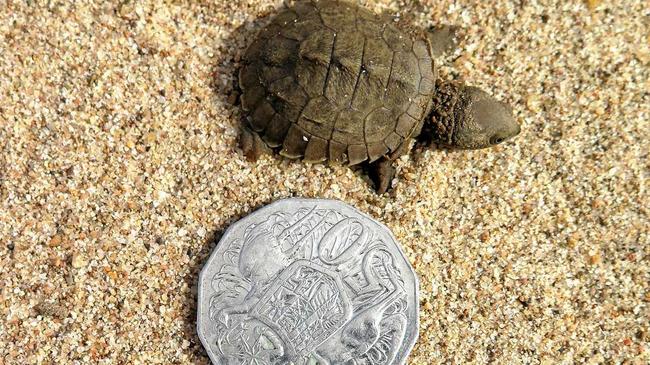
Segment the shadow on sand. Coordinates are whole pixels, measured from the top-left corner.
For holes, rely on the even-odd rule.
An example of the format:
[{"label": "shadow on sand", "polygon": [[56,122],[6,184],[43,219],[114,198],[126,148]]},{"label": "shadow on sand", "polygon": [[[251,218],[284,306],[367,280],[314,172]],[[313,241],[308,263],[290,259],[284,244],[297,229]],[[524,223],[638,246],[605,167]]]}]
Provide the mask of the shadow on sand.
[{"label": "shadow on sand", "polygon": [[[219,40],[215,47],[214,53],[219,56],[212,74],[211,87],[215,94],[217,102],[221,104],[228,114],[239,123],[242,123],[242,115],[239,103],[240,90],[238,84],[238,75],[241,59],[246,49],[261,28],[268,23],[277,12],[282,9],[282,6],[270,12],[261,14],[253,21],[248,21],[232,30],[227,36]],[[214,250],[228,227],[232,224],[256,210],[276,200],[272,198],[270,200],[257,203],[249,209],[234,215],[214,230],[204,242],[199,251],[187,253],[190,259],[190,266],[182,279],[191,289],[191,295],[185,298],[184,307],[189,309],[184,320],[183,337],[190,342],[190,347],[185,351],[205,357],[206,363],[210,363],[207,353],[200,341],[197,330],[197,309],[199,274],[213,250]]]}]

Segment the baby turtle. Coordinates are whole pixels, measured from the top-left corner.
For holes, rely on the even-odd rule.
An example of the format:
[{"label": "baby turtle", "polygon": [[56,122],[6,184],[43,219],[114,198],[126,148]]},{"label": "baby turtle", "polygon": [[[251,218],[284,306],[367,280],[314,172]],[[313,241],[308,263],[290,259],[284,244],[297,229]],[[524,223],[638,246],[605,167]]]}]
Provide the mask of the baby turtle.
[{"label": "baby turtle", "polygon": [[514,119],[510,107],[477,88],[456,82],[438,80],[434,59],[456,43],[454,27],[443,27],[421,30],[408,26],[400,27],[362,7],[344,1],[328,0],[299,1],[282,11],[261,31],[245,53],[239,75],[239,84],[242,90],[241,104],[247,116],[240,142],[245,155],[254,160],[262,154],[277,151],[284,157],[312,162],[328,162],[352,166],[361,164],[367,168],[378,192],[383,194],[387,190],[394,175],[393,161],[409,150],[412,140],[422,133],[432,142],[462,149],[476,149],[496,145],[518,134],[521,129]]}]

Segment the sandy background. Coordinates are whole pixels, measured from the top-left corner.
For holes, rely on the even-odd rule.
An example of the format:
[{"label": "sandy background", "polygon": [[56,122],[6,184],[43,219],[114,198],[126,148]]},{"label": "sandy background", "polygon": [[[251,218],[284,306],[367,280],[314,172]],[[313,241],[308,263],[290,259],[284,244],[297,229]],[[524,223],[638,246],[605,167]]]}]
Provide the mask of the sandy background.
[{"label": "sandy background", "polygon": [[[0,364],[71,363],[128,364],[208,364],[195,330],[197,274],[226,226],[256,208],[286,196],[337,198],[352,204],[389,226],[401,242],[421,280],[421,335],[409,363],[647,363],[650,356],[650,249],[648,205],[650,91],[649,8],[646,1],[533,1],[429,1],[408,5],[421,25],[441,22],[462,25],[468,35],[461,52],[447,57],[444,77],[463,78],[511,103],[524,131],[517,139],[492,150],[463,152],[433,151],[420,147],[399,162],[398,184],[391,194],[377,197],[361,175],[346,168],[304,164],[271,157],[249,164],[237,146],[239,109],[227,103],[238,58],[257,28],[250,22],[280,6],[279,1],[148,2],[96,5],[84,2],[0,0],[0,315]],[[399,2],[367,1],[370,8],[398,11]]]}]

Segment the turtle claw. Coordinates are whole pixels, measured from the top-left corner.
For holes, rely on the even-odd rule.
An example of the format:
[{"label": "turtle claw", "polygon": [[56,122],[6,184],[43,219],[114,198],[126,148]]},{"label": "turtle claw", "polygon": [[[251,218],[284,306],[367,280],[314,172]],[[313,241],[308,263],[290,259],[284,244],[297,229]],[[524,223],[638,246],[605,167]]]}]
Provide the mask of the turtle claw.
[{"label": "turtle claw", "polygon": [[244,127],[242,130],[239,142],[241,148],[245,157],[249,162],[253,162],[260,158],[263,154],[270,154],[271,152],[270,148],[263,142],[258,134],[247,127]]}]

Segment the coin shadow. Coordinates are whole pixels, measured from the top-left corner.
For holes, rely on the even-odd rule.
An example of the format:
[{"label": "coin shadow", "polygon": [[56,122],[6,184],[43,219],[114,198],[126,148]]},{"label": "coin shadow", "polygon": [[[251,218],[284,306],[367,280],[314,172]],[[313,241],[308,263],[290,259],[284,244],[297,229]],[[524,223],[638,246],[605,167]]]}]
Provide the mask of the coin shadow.
[{"label": "coin shadow", "polygon": [[183,338],[190,342],[190,346],[187,351],[193,354],[199,354],[206,359],[206,364],[210,363],[208,355],[202,344],[197,330],[198,302],[198,292],[199,276],[202,269],[207,262],[211,254],[216,248],[228,227],[244,217],[276,200],[276,198],[272,198],[255,204],[233,215],[213,230],[203,242],[198,251],[194,252],[190,250],[187,253],[189,259],[188,270],[182,279],[190,288],[190,295],[184,298],[183,308],[187,308],[186,316],[183,319],[184,323],[183,328]]}]

